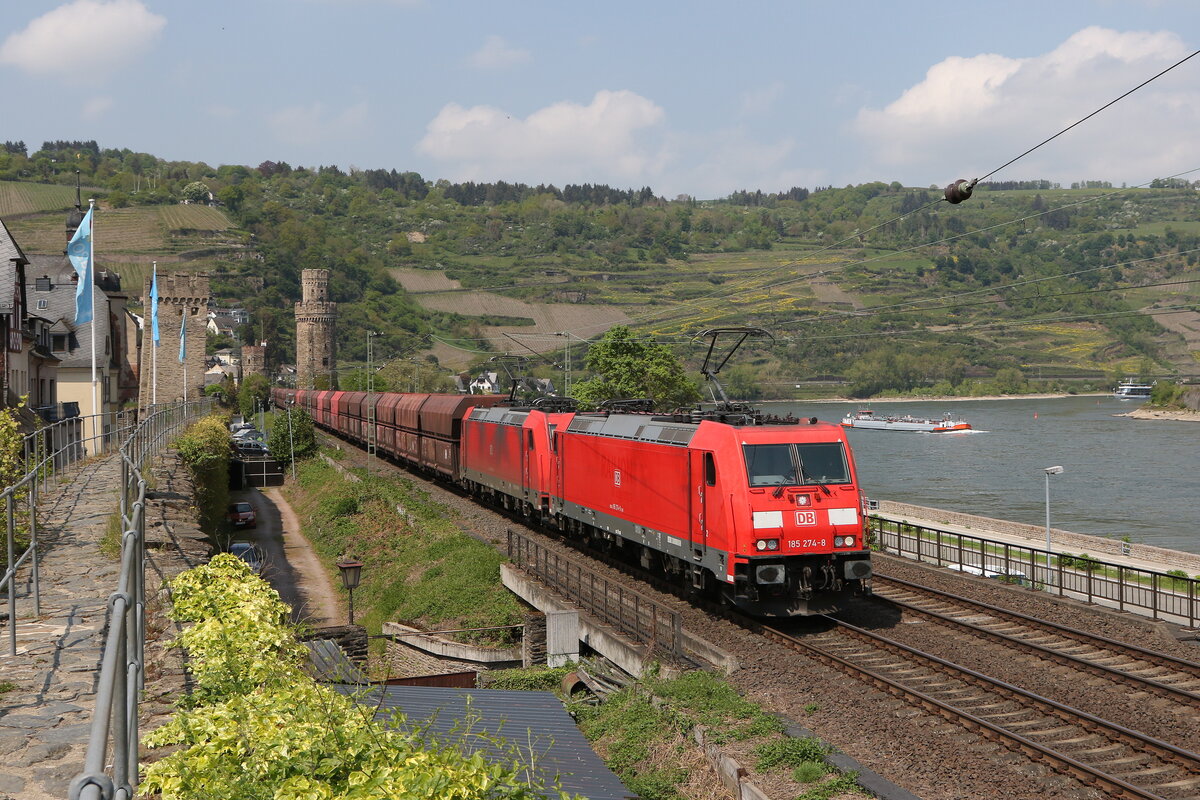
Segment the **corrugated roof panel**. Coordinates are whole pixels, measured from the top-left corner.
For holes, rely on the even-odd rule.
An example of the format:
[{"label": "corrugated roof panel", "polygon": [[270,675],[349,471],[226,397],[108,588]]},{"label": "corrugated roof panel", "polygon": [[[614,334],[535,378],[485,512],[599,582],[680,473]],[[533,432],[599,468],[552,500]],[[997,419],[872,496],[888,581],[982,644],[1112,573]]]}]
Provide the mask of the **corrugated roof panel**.
[{"label": "corrugated roof panel", "polygon": [[[363,694],[361,686],[335,685],[335,689],[347,695],[358,695],[361,704],[377,708],[376,718],[387,722],[396,711],[402,712],[413,726],[428,723],[430,733],[446,741],[457,742],[465,751],[477,751],[507,761],[507,754],[486,736],[497,736],[527,754],[531,751],[535,754],[535,767],[551,784],[556,778],[563,790],[593,800],[625,800],[636,797],[604,764],[588,743],[559,699],[551,692],[404,686],[374,687]],[[464,737],[460,732],[469,717],[474,717],[469,727],[473,735]]]},{"label": "corrugated roof panel", "polygon": [[309,652],[309,662],[313,676],[318,682],[329,682],[363,684],[369,683],[369,677],[353,662],[348,658],[340,646],[332,640],[323,639],[305,641],[304,644]]}]

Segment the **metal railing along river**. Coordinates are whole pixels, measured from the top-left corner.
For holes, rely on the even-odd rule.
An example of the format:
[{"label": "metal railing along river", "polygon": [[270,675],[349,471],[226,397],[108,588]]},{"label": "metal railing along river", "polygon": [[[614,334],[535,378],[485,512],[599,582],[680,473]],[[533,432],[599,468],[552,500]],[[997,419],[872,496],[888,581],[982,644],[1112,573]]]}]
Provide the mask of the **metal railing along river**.
[{"label": "metal railing along river", "polygon": [[[144,684],[145,602],[144,568],[145,564],[144,532],[147,483],[140,470],[183,428],[213,407],[210,399],[150,408],[137,427],[123,429],[119,456],[121,463],[120,511],[122,532],[120,577],[115,592],[110,595],[107,633],[95,697],[95,705],[84,769],[71,783],[69,797],[73,800],[128,800],[134,796],[138,775],[138,700]],[[111,742],[111,763],[108,757]]]},{"label": "metal railing along river", "polygon": [[1138,613],[1148,612],[1153,619],[1165,619],[1195,628],[1200,617],[1200,579],[1106,561],[1088,556],[1058,552],[889,519],[871,516],[875,549],[900,556],[1022,585]]},{"label": "metal railing along river", "polygon": [[569,558],[529,537],[510,529],[507,542],[508,554],[513,563],[561,592],[584,611],[652,649],[657,647],[676,659],[684,657],[681,617],[678,613],[635,591],[590,570]]}]

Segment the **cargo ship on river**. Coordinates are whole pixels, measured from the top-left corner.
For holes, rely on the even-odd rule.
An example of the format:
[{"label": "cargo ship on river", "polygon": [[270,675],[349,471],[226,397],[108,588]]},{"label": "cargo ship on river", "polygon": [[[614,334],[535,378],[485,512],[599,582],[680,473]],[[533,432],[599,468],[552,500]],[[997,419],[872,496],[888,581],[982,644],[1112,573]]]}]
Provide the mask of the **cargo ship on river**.
[{"label": "cargo ship on river", "polygon": [[895,431],[941,433],[966,431],[971,430],[971,424],[947,414],[938,420],[912,417],[908,415],[900,416],[881,416],[868,409],[861,409],[854,413],[845,415],[841,423],[844,427],[858,429],[887,430]]}]

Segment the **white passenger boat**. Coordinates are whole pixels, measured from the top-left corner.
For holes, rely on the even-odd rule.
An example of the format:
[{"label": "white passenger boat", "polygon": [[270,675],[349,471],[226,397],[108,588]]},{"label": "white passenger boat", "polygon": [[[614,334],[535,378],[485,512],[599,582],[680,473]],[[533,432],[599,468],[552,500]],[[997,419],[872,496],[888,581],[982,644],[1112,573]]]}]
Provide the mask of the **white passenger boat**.
[{"label": "white passenger boat", "polygon": [[846,428],[938,433],[971,430],[971,425],[965,421],[948,414],[937,420],[908,416],[881,416],[868,409],[861,409],[853,414],[847,414],[840,423]]},{"label": "white passenger boat", "polygon": [[1144,383],[1132,378],[1128,378],[1121,381],[1114,391],[1114,397],[1121,399],[1146,399],[1150,397],[1153,389],[1153,384]]}]

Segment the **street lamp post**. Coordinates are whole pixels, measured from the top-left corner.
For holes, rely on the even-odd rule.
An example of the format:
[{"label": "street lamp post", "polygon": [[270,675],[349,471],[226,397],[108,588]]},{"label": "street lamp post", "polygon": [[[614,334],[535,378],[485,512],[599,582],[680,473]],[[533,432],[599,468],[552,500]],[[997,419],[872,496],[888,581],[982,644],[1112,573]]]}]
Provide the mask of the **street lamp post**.
[{"label": "street lamp post", "polygon": [[363,563],[352,557],[344,557],[337,562],[343,583],[349,594],[349,624],[354,625],[353,590],[359,585]]},{"label": "street lamp post", "polygon": [[294,440],[291,411],[294,399],[287,404],[287,414],[289,438],[290,460],[293,482],[296,482],[296,473],[294,449]]},{"label": "street lamp post", "polygon": [[1050,476],[1064,473],[1064,468],[1061,466],[1052,466],[1044,468],[1045,478],[1045,489],[1046,511],[1045,521],[1047,583],[1051,583],[1049,579],[1051,571],[1051,552],[1052,548],[1050,514]]}]

